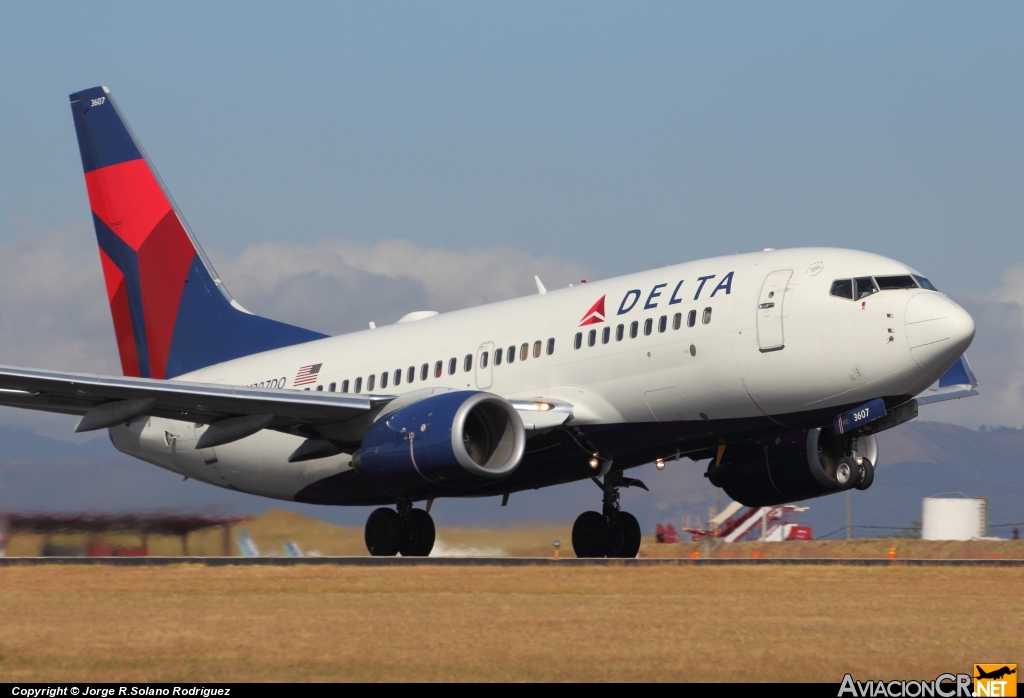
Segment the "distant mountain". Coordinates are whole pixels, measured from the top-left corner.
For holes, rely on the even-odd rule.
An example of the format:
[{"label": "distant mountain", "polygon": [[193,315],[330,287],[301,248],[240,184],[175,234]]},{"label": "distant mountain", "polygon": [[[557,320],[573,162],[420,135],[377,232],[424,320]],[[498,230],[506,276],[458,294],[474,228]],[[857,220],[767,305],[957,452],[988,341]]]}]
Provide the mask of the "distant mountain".
[{"label": "distant mountain", "polygon": [[[116,452],[106,435],[81,438],[73,443],[46,437],[25,429],[0,426],[0,511],[119,511],[149,509],[186,509],[239,514],[262,512],[281,503],[188,480]],[[896,533],[921,517],[921,498],[941,493],[958,492],[989,498],[991,523],[1024,522],[1024,429],[1003,428],[975,431],[950,424],[914,421],[879,435],[881,459],[872,489],[852,492],[852,512],[858,538]],[[473,525],[510,526],[525,522],[571,522],[581,511],[600,508],[600,491],[591,481],[511,495],[508,507],[500,507],[500,498],[438,500],[431,511],[440,526]],[[706,465],[685,460],[668,463],[664,472],[647,465],[629,472],[650,486],[651,493],[635,488],[623,490],[622,507],[636,514],[647,533],[660,521],[680,525],[685,514],[707,521],[708,507],[716,505],[716,491],[703,476]],[[839,494],[807,501],[810,511],[800,517],[813,525],[819,537],[846,526],[845,495]],[[286,508],[336,523],[359,526],[370,511],[365,508],[325,507],[285,503]],[[718,492],[719,506],[729,501]],[[1009,529],[994,529],[995,533],[1008,535]]]}]

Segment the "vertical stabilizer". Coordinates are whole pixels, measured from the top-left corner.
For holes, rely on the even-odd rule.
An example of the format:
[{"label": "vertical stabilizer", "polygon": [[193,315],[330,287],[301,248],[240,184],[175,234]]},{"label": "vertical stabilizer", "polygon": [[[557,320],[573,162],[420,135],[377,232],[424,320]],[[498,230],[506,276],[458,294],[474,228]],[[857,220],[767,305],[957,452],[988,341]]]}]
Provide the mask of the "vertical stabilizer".
[{"label": "vertical stabilizer", "polygon": [[96,87],[70,95],[70,99],[123,371],[126,376],[168,378],[238,357],[322,338],[321,334],[250,314],[230,297],[170,197],[107,88]]}]

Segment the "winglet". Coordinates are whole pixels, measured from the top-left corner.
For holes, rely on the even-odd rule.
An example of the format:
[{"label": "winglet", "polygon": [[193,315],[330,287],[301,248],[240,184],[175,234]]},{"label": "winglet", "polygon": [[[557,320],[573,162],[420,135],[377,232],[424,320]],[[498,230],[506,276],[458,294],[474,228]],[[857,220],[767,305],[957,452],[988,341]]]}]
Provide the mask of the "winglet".
[{"label": "winglet", "polygon": [[534,278],[536,283],[539,295],[544,295],[548,292],[537,274]]},{"label": "winglet", "polygon": [[936,383],[931,386],[915,399],[920,404],[926,404],[978,395],[978,381],[971,368],[965,353],[940,378]]}]

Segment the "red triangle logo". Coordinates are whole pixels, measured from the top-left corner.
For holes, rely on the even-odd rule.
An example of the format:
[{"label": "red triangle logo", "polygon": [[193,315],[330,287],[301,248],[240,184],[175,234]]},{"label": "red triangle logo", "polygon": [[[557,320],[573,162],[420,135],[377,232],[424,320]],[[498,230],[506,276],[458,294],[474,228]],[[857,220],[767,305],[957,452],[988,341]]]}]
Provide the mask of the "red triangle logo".
[{"label": "red triangle logo", "polygon": [[605,296],[602,296],[587,312],[584,316],[580,324],[582,326],[600,323],[605,321]]}]

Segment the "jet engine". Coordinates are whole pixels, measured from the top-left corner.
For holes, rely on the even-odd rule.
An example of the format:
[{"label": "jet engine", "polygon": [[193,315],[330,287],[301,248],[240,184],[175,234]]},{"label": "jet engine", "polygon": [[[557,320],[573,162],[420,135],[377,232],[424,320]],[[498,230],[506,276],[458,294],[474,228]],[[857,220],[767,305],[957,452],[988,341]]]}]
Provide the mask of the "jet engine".
[{"label": "jet engine", "polygon": [[474,488],[508,476],[515,471],[522,459],[525,447],[525,430],[519,414],[509,402],[493,394],[474,391],[452,391],[423,399],[401,408],[377,421],[363,437],[361,449],[353,459],[353,464],[361,474],[382,491],[398,496],[411,496],[417,493],[431,493],[443,489],[454,491]]},{"label": "jet engine", "polygon": [[713,485],[720,487],[734,500],[748,506],[766,506],[808,499],[857,487],[865,490],[873,479],[873,469],[879,456],[875,435],[837,436],[830,426],[796,434],[775,436],[754,441],[728,445],[719,464],[710,463],[706,475]]}]

